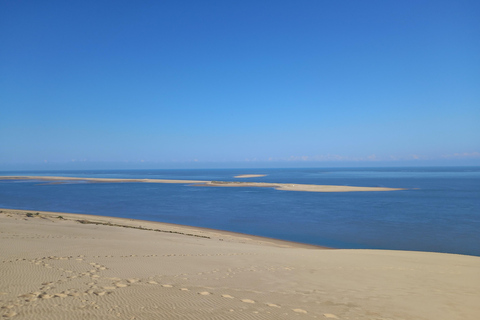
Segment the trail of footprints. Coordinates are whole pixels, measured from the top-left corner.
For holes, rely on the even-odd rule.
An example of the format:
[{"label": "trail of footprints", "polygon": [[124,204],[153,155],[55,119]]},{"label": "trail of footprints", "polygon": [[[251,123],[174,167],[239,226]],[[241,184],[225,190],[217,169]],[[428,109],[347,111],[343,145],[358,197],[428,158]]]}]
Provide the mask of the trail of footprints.
[{"label": "trail of footprints", "polygon": [[[220,295],[222,298],[229,299],[233,299],[231,300],[237,299],[242,302],[244,303],[251,304],[255,304],[258,302],[257,301],[250,299],[245,299],[237,298],[231,295],[227,294],[222,294]],[[198,295],[207,296],[213,295],[215,294],[209,291],[198,291],[197,293]],[[263,304],[269,307],[280,308],[281,308],[281,306],[276,304],[270,303],[265,303]],[[299,308],[295,308],[297,309],[292,309],[292,311],[305,314],[308,313],[307,311]],[[162,287],[167,288],[175,288],[175,286],[170,284],[161,284]],[[146,282],[149,284],[155,285],[159,285],[160,284],[156,281],[151,280]],[[184,287],[178,287],[179,290],[184,291],[192,291],[188,288]]]},{"label": "trail of footprints", "polygon": [[[55,269],[63,273],[63,277],[55,281],[45,282],[41,284],[37,291],[30,292],[18,295],[17,299],[13,301],[9,301],[0,307],[3,317],[8,318],[18,315],[13,309],[19,307],[49,299],[60,298],[73,298],[82,299],[82,302],[87,302],[83,297],[93,294],[97,296],[101,296],[113,293],[114,289],[126,287],[130,284],[136,282],[136,279],[105,278],[105,280],[110,280],[111,285],[99,286],[98,283],[101,277],[98,273],[108,269],[106,266],[93,262],[87,263],[85,255],[80,255],[76,257],[71,256],[63,257],[52,256],[33,259],[17,259],[2,261],[2,263],[27,262],[36,265],[42,266],[47,269]],[[85,265],[90,270],[82,272],[75,271],[56,266],[56,262],[62,260],[74,260]],[[60,291],[56,290],[56,286],[68,287],[70,281],[90,279],[90,282],[86,283],[87,290],[69,289]],[[77,284],[77,288],[83,286]],[[104,256],[108,258],[114,256]]]},{"label": "trail of footprints", "polygon": [[[214,256],[225,256],[248,255],[259,255],[252,253],[229,253],[227,254],[169,254],[159,255],[155,254],[147,255],[134,255],[136,254],[128,255],[123,255],[118,257],[125,258],[134,258],[141,257],[145,258],[154,257],[191,257]],[[69,260],[74,259],[78,261],[83,261],[86,255],[80,255],[76,257],[71,256],[63,257],[52,256],[39,258],[35,259],[17,259],[5,260],[1,263],[8,263],[22,261],[27,261],[39,265],[41,264],[44,265],[44,261],[49,260]],[[109,258],[113,258],[113,255],[108,255],[104,256],[92,256],[92,258],[102,258],[100,257]]]},{"label": "trail of footprints", "polygon": [[[54,268],[64,273],[67,276],[54,282],[44,282],[38,290],[19,295],[15,301],[11,301],[0,307],[5,318],[13,317],[18,314],[13,309],[38,300],[73,298],[81,299],[85,296],[91,295],[102,296],[114,293],[115,290],[127,287],[134,284],[158,285],[164,288],[189,292],[193,290],[183,286],[178,286],[153,280],[154,276],[147,279],[130,278],[128,279],[106,277],[102,277],[98,274],[109,268],[95,262],[87,262],[85,255],[62,257],[52,256],[33,259],[18,259],[3,261],[3,263],[26,261],[35,265],[40,265],[46,268]],[[92,269],[82,272],[77,272],[63,268],[54,265],[56,260],[75,260],[80,263],[86,263]],[[54,290],[56,285],[65,284],[76,279],[82,279],[84,278],[91,278],[90,282],[86,283],[87,289],[83,290],[71,289],[63,290],[59,292]],[[226,299],[237,300],[246,304],[256,304],[260,302],[246,298],[238,298],[228,294],[220,294],[219,297]],[[208,256],[205,254],[188,255],[176,254],[157,255],[156,254],[139,256],[145,257]],[[297,314],[308,314],[306,310],[298,308],[289,309]],[[268,302],[260,304],[273,308],[283,308],[280,305]],[[216,294],[209,291],[198,291],[197,294],[201,296],[209,296]],[[325,318],[339,319],[336,315],[330,314],[324,314]],[[113,257],[111,254],[106,256],[92,256],[92,258],[106,258]],[[131,258],[138,257],[137,255],[120,256],[126,258]],[[215,254],[218,255],[244,255],[242,254],[231,253],[229,254]],[[269,271],[276,271],[272,268],[268,268]],[[214,270],[210,273],[218,272],[220,270]],[[230,268],[227,272],[233,272]],[[252,269],[247,271],[256,271]],[[205,273],[197,273],[200,275]]]}]

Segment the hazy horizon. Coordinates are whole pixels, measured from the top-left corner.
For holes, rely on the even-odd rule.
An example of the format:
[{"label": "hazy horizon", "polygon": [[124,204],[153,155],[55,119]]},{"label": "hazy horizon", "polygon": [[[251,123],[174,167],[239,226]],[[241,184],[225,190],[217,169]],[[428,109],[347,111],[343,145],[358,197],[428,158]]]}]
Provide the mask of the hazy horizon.
[{"label": "hazy horizon", "polygon": [[189,162],[153,163],[149,162],[137,163],[102,162],[50,163],[35,164],[21,163],[2,165],[0,167],[0,172],[33,171],[55,171],[108,170],[174,170],[229,169],[247,170],[278,169],[307,169],[350,168],[386,168],[406,168],[465,167],[479,167],[478,161],[454,161],[456,162],[436,160],[437,161],[381,162],[310,162],[306,161],[302,162],[240,162]]}]

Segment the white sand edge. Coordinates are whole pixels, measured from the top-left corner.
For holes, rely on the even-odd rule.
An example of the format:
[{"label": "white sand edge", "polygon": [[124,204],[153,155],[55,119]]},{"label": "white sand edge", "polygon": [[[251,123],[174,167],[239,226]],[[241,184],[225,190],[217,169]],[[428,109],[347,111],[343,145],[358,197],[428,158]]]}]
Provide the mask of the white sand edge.
[{"label": "white sand edge", "polygon": [[263,177],[267,175],[265,174],[240,174],[242,175],[237,175],[233,177],[235,178],[250,178]]}]

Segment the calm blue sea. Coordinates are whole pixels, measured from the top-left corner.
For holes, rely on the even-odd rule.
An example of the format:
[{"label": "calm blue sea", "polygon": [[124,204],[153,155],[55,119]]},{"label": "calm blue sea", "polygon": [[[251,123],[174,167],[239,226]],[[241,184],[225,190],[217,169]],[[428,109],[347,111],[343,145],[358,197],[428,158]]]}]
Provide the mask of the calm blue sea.
[{"label": "calm blue sea", "polygon": [[[46,184],[39,181],[0,181],[0,207],[34,210],[69,212],[150,220],[219,229],[338,248],[370,248],[446,252],[480,256],[480,167],[463,167],[447,168],[433,167],[429,168],[346,168],[276,169],[136,170],[0,172],[0,175],[41,175],[85,177],[184,179],[294,183],[393,187],[408,188],[404,191],[381,192],[324,193],[280,191],[269,188],[198,187],[185,184],[109,183]],[[262,178],[234,179],[236,174],[268,174]]]}]

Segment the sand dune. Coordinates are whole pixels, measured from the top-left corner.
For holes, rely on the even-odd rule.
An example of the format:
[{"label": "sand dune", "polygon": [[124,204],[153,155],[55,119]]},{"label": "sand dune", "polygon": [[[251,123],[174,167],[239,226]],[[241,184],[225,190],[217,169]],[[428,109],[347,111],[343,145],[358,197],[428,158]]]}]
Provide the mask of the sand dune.
[{"label": "sand dune", "polygon": [[450,319],[478,319],[480,314],[480,257],[435,253],[370,250],[326,250],[275,240],[212,230],[135,220],[72,214],[0,209],[0,316],[14,319]]},{"label": "sand dune", "polygon": [[53,183],[83,182],[98,183],[163,183],[186,184],[192,184],[196,186],[223,187],[262,187],[273,188],[277,190],[290,191],[319,192],[370,192],[406,190],[401,188],[369,187],[345,186],[323,185],[301,184],[275,183],[251,182],[229,181],[215,181],[193,180],[152,179],[124,179],[102,178],[89,178],[67,177],[41,176],[0,176],[0,180],[34,180],[49,181]]}]

